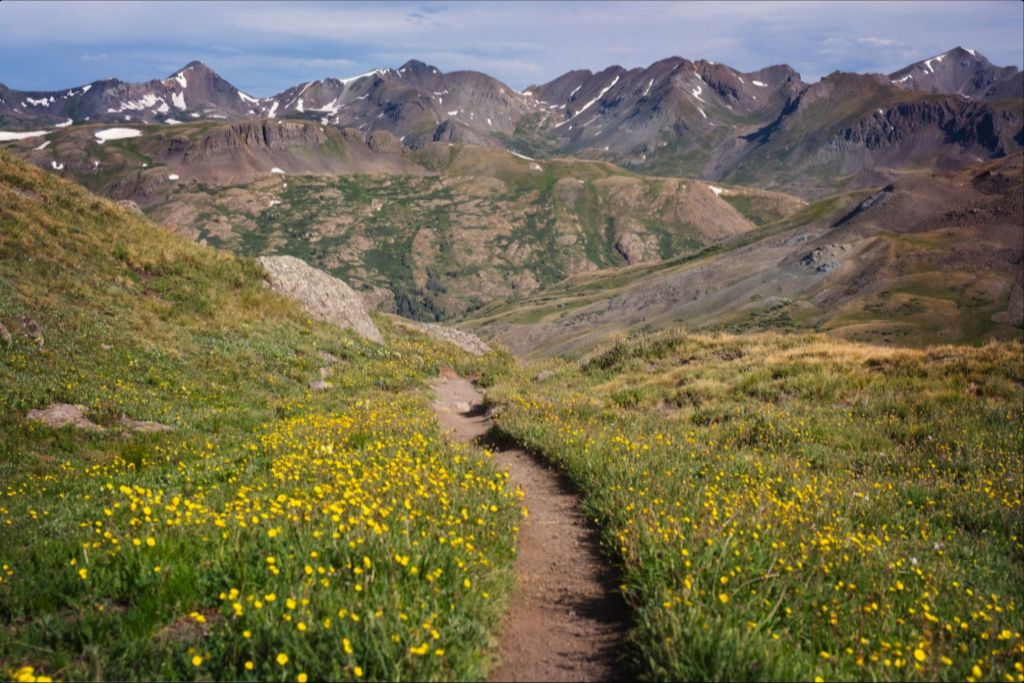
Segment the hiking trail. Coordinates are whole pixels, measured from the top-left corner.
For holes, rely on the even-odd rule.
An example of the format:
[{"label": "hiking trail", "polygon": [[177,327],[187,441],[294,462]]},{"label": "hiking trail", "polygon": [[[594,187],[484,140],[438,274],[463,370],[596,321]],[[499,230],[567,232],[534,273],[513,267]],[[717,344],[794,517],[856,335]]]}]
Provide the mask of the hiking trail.
[{"label": "hiking trail", "polygon": [[[521,449],[483,443],[492,450],[497,467],[508,469],[510,485],[521,487],[529,514],[520,525],[515,573],[517,584],[503,624],[499,648],[501,661],[491,674],[490,681],[605,681],[624,680],[618,657],[626,630],[626,610],[614,580],[613,574],[601,558],[597,529],[582,516],[579,497],[566,477]],[[487,433],[492,421],[484,414],[481,394],[466,378],[440,379],[433,385],[437,396],[434,405],[440,424],[451,440],[468,443],[477,442]]]}]

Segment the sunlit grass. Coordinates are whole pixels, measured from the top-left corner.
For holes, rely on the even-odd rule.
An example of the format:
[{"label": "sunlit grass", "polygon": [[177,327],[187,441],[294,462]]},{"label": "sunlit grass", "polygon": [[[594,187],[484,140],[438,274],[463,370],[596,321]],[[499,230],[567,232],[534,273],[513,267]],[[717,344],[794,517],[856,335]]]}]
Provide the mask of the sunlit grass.
[{"label": "sunlit grass", "polygon": [[625,595],[636,612],[632,640],[640,669],[650,679],[761,680],[859,679],[908,680],[1021,680],[1024,643],[1021,638],[1024,519],[1021,514],[1024,353],[1019,343],[903,350],[852,344],[814,335],[709,336],[672,331],[650,337],[622,340],[578,365],[551,361],[544,366],[555,375],[536,383],[536,367],[498,384],[491,397],[501,405],[500,427],[568,471],[585,492],[586,506],[601,524],[610,553],[622,563]]}]

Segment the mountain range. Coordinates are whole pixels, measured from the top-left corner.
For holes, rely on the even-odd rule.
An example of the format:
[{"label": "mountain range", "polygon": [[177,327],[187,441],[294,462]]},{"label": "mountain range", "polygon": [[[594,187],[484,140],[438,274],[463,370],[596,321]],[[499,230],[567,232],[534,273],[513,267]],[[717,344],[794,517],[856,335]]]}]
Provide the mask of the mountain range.
[{"label": "mountain range", "polygon": [[744,73],[723,64],[672,57],[642,68],[609,67],[597,73],[579,69],[519,92],[485,74],[472,71],[445,72],[413,59],[397,69],[379,69],[349,78],[330,78],[302,83],[268,98],[246,95],[201,62],[193,62],[164,79],[132,84],[111,78],[57,92],[15,91],[0,84],[0,129],[14,134],[80,124],[179,124],[183,122],[278,118],[303,119],[368,135],[382,130],[393,135],[408,149],[420,149],[434,141],[500,147],[535,158],[565,155],[604,160],[638,172],[741,183],[817,197],[845,188],[875,184],[900,167],[950,168],[1006,155],[1024,146],[1024,74],[1015,67],[997,67],[977,51],[958,47],[886,75],[836,72],[811,85],[785,64]]},{"label": "mountain range", "polygon": [[46,170],[71,178],[100,195],[133,203],[151,218],[185,237],[249,256],[292,255],[347,281],[374,308],[425,321],[458,320],[524,354],[586,350],[613,332],[682,323],[731,329],[801,327],[879,341],[977,340],[1017,335],[1024,322],[1021,178],[1024,141],[1024,75],[1014,67],[996,67],[976,51],[956,48],[886,75],[835,72],[810,85],[784,64],[746,73],[705,60],[664,59],[644,69],[577,70],[519,92],[480,72],[445,72],[418,61],[353,77],[306,82],[270,98],[252,98],[197,61],[161,80],[133,84],[109,79],[59,92],[17,92],[0,86],[0,145]]}]

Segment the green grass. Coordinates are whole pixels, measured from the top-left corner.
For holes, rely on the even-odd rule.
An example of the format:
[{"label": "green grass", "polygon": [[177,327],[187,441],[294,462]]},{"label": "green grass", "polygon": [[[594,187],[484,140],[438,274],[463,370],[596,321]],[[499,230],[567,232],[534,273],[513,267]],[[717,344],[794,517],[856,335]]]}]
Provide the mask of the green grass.
[{"label": "green grass", "polygon": [[[11,343],[0,341],[0,569],[0,671],[68,679],[176,679],[295,680],[303,673],[311,679],[441,680],[482,678],[491,666],[490,649],[509,593],[519,500],[482,452],[448,445],[433,418],[427,381],[448,365],[465,374],[495,375],[509,360],[498,353],[479,360],[379,321],[388,343],[379,346],[307,318],[300,308],[265,289],[258,264],[193,244],[76,187],[0,154],[0,321],[12,334]],[[103,432],[51,428],[26,420],[26,411],[56,402],[81,404]],[[171,431],[138,434],[122,426],[122,417],[163,422]],[[313,393],[306,386],[330,365],[331,389]],[[45,340],[41,350],[19,320],[25,315],[39,325]]]},{"label": "green grass", "polygon": [[[497,383],[488,396],[499,405],[499,428],[566,471],[583,491],[586,511],[599,521],[608,553],[621,566],[624,593],[633,610],[632,652],[642,677],[657,680],[1018,680],[1024,647],[1021,634],[1024,575],[1023,473],[1019,454],[1024,451],[1024,347],[1019,343],[990,343],[981,347],[936,346],[916,351],[860,345],[811,334],[698,335],[672,330],[620,340],[576,364],[554,360],[526,368]],[[541,367],[555,371],[550,380],[531,381]]]}]

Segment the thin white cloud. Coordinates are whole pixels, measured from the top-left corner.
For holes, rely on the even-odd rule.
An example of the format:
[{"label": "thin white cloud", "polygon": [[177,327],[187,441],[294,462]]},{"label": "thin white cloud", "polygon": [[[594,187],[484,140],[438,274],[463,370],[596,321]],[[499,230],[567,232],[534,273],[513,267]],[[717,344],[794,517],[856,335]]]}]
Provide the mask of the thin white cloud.
[{"label": "thin white cloud", "polygon": [[885,47],[904,46],[907,44],[898,40],[881,38],[870,36],[857,38],[858,43],[879,47]]}]

